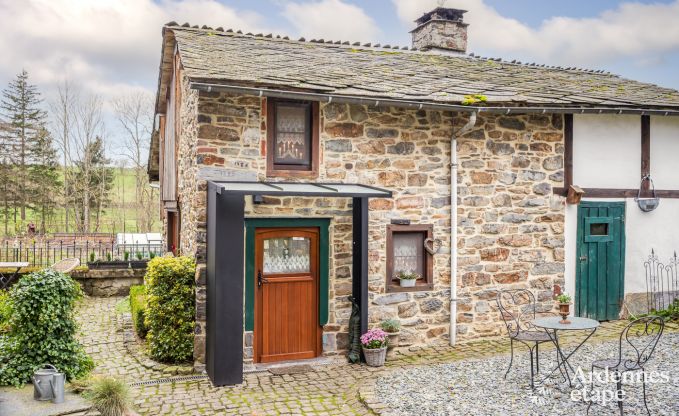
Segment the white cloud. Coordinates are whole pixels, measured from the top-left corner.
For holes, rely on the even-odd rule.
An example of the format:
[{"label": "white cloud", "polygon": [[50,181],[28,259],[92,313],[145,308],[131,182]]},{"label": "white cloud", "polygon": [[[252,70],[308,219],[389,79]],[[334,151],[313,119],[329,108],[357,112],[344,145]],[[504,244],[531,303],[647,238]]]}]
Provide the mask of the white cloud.
[{"label": "white cloud", "polygon": [[340,0],[323,0],[299,3],[287,2],[283,4],[283,15],[293,26],[298,33],[304,36],[322,38],[329,40],[369,41],[377,38],[380,32],[376,22],[359,7],[355,5],[345,3]]},{"label": "white cloud", "polygon": [[30,0],[0,0],[0,25],[3,31],[0,42],[3,58],[0,62],[0,80],[6,82],[23,68],[29,71],[32,81],[48,92],[59,81],[67,77],[80,84],[83,90],[98,93],[108,98],[123,92],[142,88],[154,90],[160,57],[162,25],[172,20],[201,25],[231,27],[254,31],[264,29],[263,18],[253,12],[236,10],[215,0]]},{"label": "white cloud", "polygon": [[[451,6],[469,11],[465,16],[465,21],[469,23],[469,50],[510,59],[529,59],[548,63],[572,66],[591,66],[603,65],[624,59],[631,60],[640,65],[658,60],[663,54],[679,51],[679,0],[666,4],[621,3],[616,9],[606,11],[595,17],[585,18],[556,17],[543,21],[539,28],[532,28],[515,19],[504,17],[482,0],[456,0]],[[412,26],[412,21],[438,5],[436,0],[392,0],[403,23]]]}]

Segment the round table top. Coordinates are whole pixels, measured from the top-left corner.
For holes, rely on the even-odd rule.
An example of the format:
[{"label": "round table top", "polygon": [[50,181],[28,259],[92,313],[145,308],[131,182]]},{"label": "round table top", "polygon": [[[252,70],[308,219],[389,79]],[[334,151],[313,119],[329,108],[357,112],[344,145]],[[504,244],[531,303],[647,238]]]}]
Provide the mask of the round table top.
[{"label": "round table top", "polygon": [[579,317],[570,317],[566,318],[572,323],[568,324],[564,324],[560,323],[562,317],[545,317],[543,318],[538,318],[532,321],[532,324],[540,328],[556,330],[584,330],[597,328],[601,324],[597,321],[592,319]]}]

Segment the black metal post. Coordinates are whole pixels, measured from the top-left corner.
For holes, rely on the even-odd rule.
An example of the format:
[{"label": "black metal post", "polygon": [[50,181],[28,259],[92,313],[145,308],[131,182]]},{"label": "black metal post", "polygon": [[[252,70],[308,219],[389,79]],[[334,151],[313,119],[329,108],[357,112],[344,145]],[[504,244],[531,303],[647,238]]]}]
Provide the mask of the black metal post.
[{"label": "black metal post", "polygon": [[368,198],[362,197],[353,197],[353,239],[352,254],[353,258],[352,279],[352,294],[359,306],[360,310],[360,322],[361,334],[367,333],[368,319],[368,219]]},{"label": "black metal post", "polygon": [[208,186],[207,241],[207,301],[206,368],[211,381],[216,386],[240,384],[243,380],[243,327],[244,267],[244,196],[220,193],[221,187],[210,182]]}]

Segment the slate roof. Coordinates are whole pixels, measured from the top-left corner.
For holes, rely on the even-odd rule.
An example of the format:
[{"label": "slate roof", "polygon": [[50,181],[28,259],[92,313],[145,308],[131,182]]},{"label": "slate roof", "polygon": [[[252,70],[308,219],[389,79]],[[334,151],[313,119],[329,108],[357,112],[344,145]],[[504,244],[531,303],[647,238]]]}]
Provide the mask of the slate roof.
[{"label": "slate roof", "polygon": [[[377,98],[387,98],[440,103],[461,104],[467,95],[484,95],[487,100],[484,106],[505,105],[539,107],[551,106],[568,107],[613,107],[675,110],[679,108],[679,91],[626,79],[606,72],[504,61],[500,59],[419,51],[405,48],[324,40],[295,40],[269,34],[244,34],[229,30],[180,26],[172,23],[164,27],[164,45],[159,93],[167,85],[172,66],[172,56],[176,42],[185,73],[191,80],[218,83]],[[158,109],[162,108],[164,94],[159,94]]]}]

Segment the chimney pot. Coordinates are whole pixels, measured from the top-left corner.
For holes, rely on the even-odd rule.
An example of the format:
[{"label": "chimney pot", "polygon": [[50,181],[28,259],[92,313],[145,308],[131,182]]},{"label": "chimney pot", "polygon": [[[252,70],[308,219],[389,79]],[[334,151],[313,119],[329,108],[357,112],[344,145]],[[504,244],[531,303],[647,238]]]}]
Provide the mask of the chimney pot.
[{"label": "chimney pot", "polygon": [[438,50],[456,53],[465,54],[467,47],[467,30],[468,24],[464,23],[463,19],[463,15],[467,11],[458,9],[438,7],[415,20],[417,27],[411,31],[413,48],[424,50]]}]

